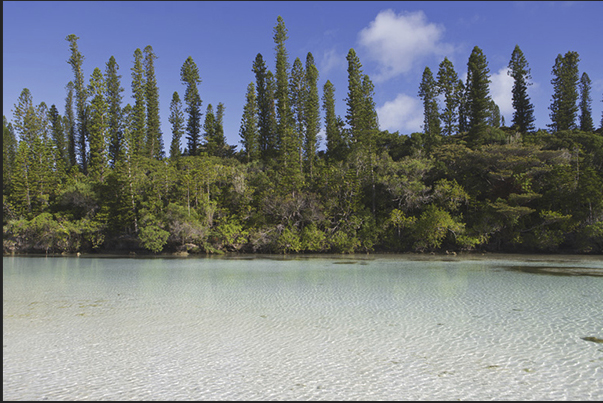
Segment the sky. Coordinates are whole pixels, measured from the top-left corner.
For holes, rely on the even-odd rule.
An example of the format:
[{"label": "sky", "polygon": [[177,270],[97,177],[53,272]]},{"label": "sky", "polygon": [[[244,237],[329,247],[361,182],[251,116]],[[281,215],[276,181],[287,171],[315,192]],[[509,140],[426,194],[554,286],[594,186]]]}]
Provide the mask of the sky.
[{"label": "sky", "polygon": [[75,77],[67,61],[70,56],[68,34],[79,36],[78,47],[84,57],[83,68],[87,84],[95,67],[104,71],[110,57],[115,56],[124,89],[122,106],[132,103],[131,76],[134,50],[151,45],[156,55],[155,70],[159,90],[160,118],[165,150],[168,155],[172,135],[168,119],[170,102],[175,91],[183,98],[185,88],[180,79],[180,68],[189,55],[197,64],[202,82],[198,85],[204,113],[209,103],[215,110],[219,101],[225,105],[224,126],[227,143],[241,147],[239,132],[248,83],[256,81],[251,67],[257,54],[261,53],[270,70],[275,71],[274,28],[280,14],[289,34],[285,43],[291,67],[298,56],[304,65],[307,53],[312,52],[319,71],[319,93],[321,97],[324,83],[329,79],[335,87],[336,114],[345,117],[347,90],[347,53],[353,47],[364,69],[375,85],[374,99],[381,129],[406,134],[422,131],[423,107],[417,94],[423,70],[428,66],[435,75],[442,60],[447,56],[460,78],[466,78],[467,62],[473,48],[478,45],[486,57],[491,77],[490,91],[507,124],[511,122],[513,111],[511,99],[512,80],[505,72],[515,45],[519,45],[529,64],[532,78],[528,93],[535,108],[535,127],[544,129],[550,122],[550,107],[553,90],[551,70],[558,54],[575,51],[580,55],[579,74],[586,72],[592,81],[592,113],[596,128],[600,125],[603,105],[603,37],[600,30],[603,2],[521,2],[471,1],[467,2],[293,1],[115,1],[3,1],[3,115],[12,122],[14,106],[22,90],[29,88],[35,105],[45,102],[49,108],[54,103],[62,116],[65,111],[66,84]]}]

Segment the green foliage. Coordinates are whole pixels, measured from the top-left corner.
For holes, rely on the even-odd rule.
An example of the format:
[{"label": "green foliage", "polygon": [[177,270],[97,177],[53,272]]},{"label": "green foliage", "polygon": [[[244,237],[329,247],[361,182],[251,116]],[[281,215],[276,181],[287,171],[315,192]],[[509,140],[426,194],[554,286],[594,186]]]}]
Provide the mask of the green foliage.
[{"label": "green foliage", "polygon": [[516,45],[512,54],[508,67],[508,75],[513,78],[512,100],[514,111],[512,121],[512,125],[518,129],[521,133],[530,133],[534,131],[534,107],[531,103],[527,91],[527,87],[532,84],[529,80],[531,80],[531,76],[527,61],[523,53],[518,45]]},{"label": "green foliage", "polygon": [[151,223],[140,226],[139,238],[143,247],[153,252],[157,253],[162,251],[166,243],[169,236],[169,232],[164,230],[156,224]]},{"label": "green foliage", "polygon": [[[173,92],[169,121],[173,129],[169,160],[164,160],[159,129],[158,90],[154,74],[155,54],[150,46],[135,51],[132,72],[133,105],[121,105],[118,65],[112,56],[103,75],[98,68],[92,72],[87,89],[83,86],[82,59],[75,34],[69,36],[74,81],[68,83],[64,117],[55,106],[34,105],[31,92],[25,87],[14,106],[13,122],[3,121],[3,250],[48,253],[129,250],[158,252],[225,253],[248,252],[274,253],[474,250],[603,253],[603,136],[589,125],[591,80],[583,73],[580,85],[580,129],[576,125],[577,52],[569,52],[555,61],[551,131],[533,131],[533,109],[526,91],[531,75],[525,58],[517,45],[508,64],[513,83],[513,127],[506,127],[489,93],[489,69],[483,52],[475,46],[469,59],[466,85],[461,82],[448,58],[440,64],[436,81],[427,67],[419,89],[426,111],[424,133],[402,134],[379,130],[374,99],[374,87],[353,48],[348,53],[348,85],[344,120],[335,113],[335,90],[329,79],[324,83],[322,101],[326,149],[317,152],[320,126],[317,82],[319,75],[311,53],[307,54],[305,68],[299,58],[289,70],[284,21],[280,16],[274,29],[276,69],[271,73],[258,52],[252,67],[256,82],[248,85],[240,132],[243,149],[235,155],[224,138],[224,104],[208,105],[203,127],[206,143],[200,144],[201,102],[197,86],[201,81],[196,63],[188,56],[179,73],[186,88],[182,103],[177,92]],[[187,134],[187,147],[181,151],[181,137]],[[437,101],[443,101],[441,114]]]},{"label": "green foliage", "polygon": [[298,232],[295,228],[285,227],[275,241],[275,245],[274,247],[276,252],[286,254],[290,252],[299,252],[302,248],[302,242]]},{"label": "green foliage", "polygon": [[554,131],[572,130],[576,128],[576,118],[578,107],[576,102],[578,98],[578,84],[579,80],[578,71],[579,56],[577,52],[573,51],[569,51],[563,57],[560,53],[555,60],[552,72],[554,77],[551,81],[553,88],[552,102],[549,108],[551,111],[550,116],[552,123],[548,126]]},{"label": "green foliage", "polygon": [[432,205],[430,205],[421,215],[414,225],[414,236],[415,240],[413,248],[419,251],[436,249],[440,247],[446,236],[450,233],[455,237],[464,230],[464,224],[456,221],[452,218],[448,212]]},{"label": "green foliage", "polygon": [[441,131],[440,122],[440,115],[436,98],[438,94],[437,84],[429,67],[426,67],[424,70],[421,83],[419,89],[419,97],[423,100],[424,114],[424,124],[423,126],[424,132],[429,139],[428,143],[430,148],[432,143],[436,142]]},{"label": "green foliage", "polygon": [[306,226],[305,226],[301,232],[300,239],[301,237],[301,250],[309,252],[322,252],[326,250],[327,246],[327,239],[326,235],[323,231],[318,228],[314,222],[313,222]]},{"label": "green foliage", "polygon": [[198,91],[197,84],[201,82],[198,68],[190,55],[185,61],[180,71],[181,81],[186,87],[184,98],[186,106],[185,111],[188,115],[186,130],[188,143],[187,144],[187,154],[191,156],[198,155],[200,146],[201,114],[201,108],[202,102]]}]

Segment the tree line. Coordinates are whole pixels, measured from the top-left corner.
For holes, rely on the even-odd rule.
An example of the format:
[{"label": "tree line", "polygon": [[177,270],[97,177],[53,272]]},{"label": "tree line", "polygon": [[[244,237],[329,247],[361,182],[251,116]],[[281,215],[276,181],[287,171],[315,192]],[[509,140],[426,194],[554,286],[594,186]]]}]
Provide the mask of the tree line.
[{"label": "tree line", "polygon": [[[256,79],[247,85],[240,129],[240,150],[226,142],[223,125],[225,106],[221,102],[202,111],[199,69],[190,55],[179,70],[184,93],[173,92],[169,108],[172,139],[166,156],[160,127],[158,86],[154,70],[155,55],[151,46],[135,50],[131,78],[132,102],[122,107],[124,90],[116,59],[112,55],[103,71],[96,67],[86,83],[76,34],[67,35],[73,79],[67,84],[63,116],[55,105],[34,104],[31,92],[25,87],[14,106],[12,123],[3,117],[3,252],[38,252],[55,253],[131,251],[139,253],[181,252],[194,253],[254,252],[274,253],[468,250],[603,253],[603,129],[595,130],[592,114],[591,81],[586,73],[578,74],[579,54],[571,51],[557,57],[552,70],[551,123],[546,130],[534,128],[534,108],[527,91],[531,78],[528,62],[518,45],[512,52],[507,72],[513,79],[513,118],[508,127],[489,93],[490,73],[485,55],[476,45],[467,62],[467,79],[463,84],[449,59],[443,59],[435,76],[426,66],[417,92],[424,105],[424,130],[409,135],[380,130],[374,100],[374,87],[353,48],[347,53],[348,81],[345,117],[335,113],[335,86],[327,79],[320,96],[318,86],[319,73],[311,52],[291,65],[285,44],[289,34],[280,15],[273,29],[275,68],[272,72],[259,52],[250,67]],[[319,133],[324,127],[325,149],[319,151]]]}]

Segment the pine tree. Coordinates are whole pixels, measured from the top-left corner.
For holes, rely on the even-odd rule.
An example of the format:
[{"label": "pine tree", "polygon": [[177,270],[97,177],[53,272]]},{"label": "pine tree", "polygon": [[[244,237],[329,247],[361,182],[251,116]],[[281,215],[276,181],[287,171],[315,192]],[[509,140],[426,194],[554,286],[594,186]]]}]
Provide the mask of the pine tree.
[{"label": "pine tree", "polygon": [[10,197],[16,215],[23,216],[32,212],[32,194],[30,174],[30,156],[28,144],[23,140],[18,142],[17,151],[13,167],[12,186]]},{"label": "pine tree", "polygon": [[260,152],[259,143],[258,116],[258,108],[255,90],[255,86],[252,81],[247,87],[246,102],[243,109],[243,114],[239,134],[241,138],[240,144],[241,142],[246,158],[247,162],[255,161],[258,157]]},{"label": "pine tree", "polygon": [[362,66],[359,59],[356,54],[354,49],[350,49],[347,56],[348,66],[348,96],[346,99],[347,106],[346,113],[346,121],[350,128],[352,139],[357,144],[362,136],[361,132],[363,128],[362,125],[363,97],[362,84]]},{"label": "pine tree", "polygon": [[423,100],[424,112],[424,132],[428,138],[432,139],[432,142],[441,133],[439,112],[438,110],[437,99],[438,91],[436,82],[429,67],[425,67],[422,77],[422,80],[419,87],[419,97]]},{"label": "pine tree", "polygon": [[459,113],[458,117],[459,129],[459,133],[464,133],[468,132],[469,128],[468,118],[469,114],[467,99],[467,93],[466,88],[462,80],[459,80],[458,85],[459,93],[458,91],[459,96],[458,101],[459,99]]},{"label": "pine tree", "polygon": [[132,73],[132,96],[135,102],[132,111],[133,126],[131,134],[132,138],[131,149],[130,151],[134,157],[140,155],[144,152],[145,146],[145,141],[147,132],[146,115],[146,85],[143,64],[143,55],[141,50],[137,48],[134,53],[134,65],[131,69]]},{"label": "pine tree", "polygon": [[258,143],[261,158],[266,163],[276,156],[277,143],[275,126],[274,95],[274,89],[272,83],[272,73],[268,71],[262,55],[258,53],[254,61],[252,70],[255,74],[258,112],[258,130],[259,134]]},{"label": "pine tree", "polygon": [[171,124],[172,138],[170,150],[170,159],[175,162],[181,155],[181,139],[184,132],[184,116],[182,110],[182,106],[180,98],[177,92],[174,91],[170,105],[170,115],[168,119],[169,123]]},{"label": "pine tree", "polygon": [[105,72],[105,80],[107,87],[107,91],[105,95],[108,109],[107,112],[108,116],[107,127],[107,140],[109,147],[108,157],[111,167],[115,167],[115,163],[123,157],[123,131],[121,121],[121,102],[122,98],[121,94],[124,90],[120,83],[121,76],[116,73],[120,68],[112,55],[106,65]]},{"label": "pine tree", "polygon": [[512,124],[522,133],[529,133],[534,131],[534,107],[531,103],[527,91],[527,87],[532,84],[529,80],[531,79],[530,69],[523,53],[517,44],[512,54],[508,67],[507,74],[513,78],[514,82],[512,92],[512,101],[514,109]]},{"label": "pine tree", "polygon": [[306,77],[305,88],[304,125],[305,139],[304,150],[307,166],[306,170],[309,174],[313,179],[314,166],[316,158],[316,151],[318,147],[318,135],[321,126],[320,121],[320,103],[317,84],[319,74],[314,61],[313,55],[309,52],[306,57],[305,76]]},{"label": "pine tree", "polygon": [[299,166],[296,162],[298,155],[292,122],[293,122],[291,107],[289,101],[288,71],[290,66],[288,60],[288,53],[285,46],[285,41],[288,39],[287,32],[282,16],[278,16],[276,25],[274,28],[274,38],[276,57],[276,68],[275,72],[276,86],[275,98],[276,102],[276,113],[278,125],[277,130],[277,140],[279,151],[279,160],[283,168],[293,170],[288,174],[292,178],[298,176]]},{"label": "pine tree", "polygon": [[108,106],[105,99],[106,85],[102,72],[99,68],[95,68],[92,75],[88,89],[88,92],[92,98],[90,105],[89,128],[90,157],[89,160],[89,175],[95,181],[103,183],[107,173],[107,156],[106,137],[108,125]]},{"label": "pine tree", "polygon": [[82,66],[84,58],[78,50],[77,41],[80,38],[73,34],[69,34],[65,39],[70,42],[71,56],[68,62],[72,67],[75,77],[73,81],[76,101],[76,120],[77,124],[76,137],[76,148],[80,161],[80,167],[83,173],[87,175],[87,126],[86,105],[87,97]]},{"label": "pine tree", "polygon": [[66,143],[64,130],[63,121],[54,103],[49,110],[49,119],[51,127],[51,134],[54,145],[55,153],[55,158],[57,169],[61,176],[67,171],[68,163],[68,159]]},{"label": "pine tree", "polygon": [[76,154],[76,125],[75,118],[73,112],[73,98],[74,86],[72,80],[66,85],[67,93],[65,108],[65,129],[67,136],[67,143],[68,165],[69,169],[77,165]]},{"label": "pine tree", "polygon": [[580,130],[586,132],[594,132],[594,125],[592,117],[592,99],[590,95],[591,87],[591,81],[587,73],[584,72],[581,77],[579,85],[580,95],[580,101],[579,105],[580,111]]},{"label": "pine tree", "polygon": [[160,126],[159,105],[159,92],[155,75],[154,64],[154,60],[158,58],[154,53],[152,47],[149,45],[144,48],[145,58],[144,62],[145,80],[145,92],[147,112],[146,154],[148,157],[160,160],[164,157],[162,134]]},{"label": "pine tree", "polygon": [[30,91],[26,88],[24,88],[21,93],[16,104],[14,106],[13,112],[14,116],[13,120],[15,129],[19,135],[21,140],[26,142],[30,146],[33,144],[34,138],[40,135],[40,130],[39,123],[33,103],[33,99]]},{"label": "pine tree", "polygon": [[217,149],[216,155],[222,157],[226,157],[228,153],[229,149],[226,143],[223,126],[224,120],[225,107],[223,103],[219,102],[216,109],[215,122],[214,134],[215,142]]},{"label": "pine tree", "polygon": [[184,99],[186,106],[185,111],[188,115],[186,130],[188,143],[187,148],[188,155],[198,155],[201,145],[200,139],[201,123],[201,114],[200,109],[202,104],[197,87],[197,84],[201,82],[198,68],[190,55],[184,63],[181,69],[181,81],[186,87]]},{"label": "pine tree", "polygon": [[348,143],[343,136],[343,123],[337,116],[335,110],[335,89],[330,80],[327,80],[323,87],[323,95],[322,99],[323,103],[322,107],[325,113],[326,150],[326,155],[330,160],[343,161],[347,154]]},{"label": "pine tree", "polygon": [[469,122],[469,135],[475,141],[481,132],[482,133],[487,124],[487,120],[490,114],[490,103],[489,84],[491,81],[489,77],[490,72],[486,58],[482,51],[479,47],[475,46],[469,58],[468,65],[466,90],[467,98],[466,98]]},{"label": "pine tree", "polygon": [[123,145],[124,141],[123,136],[121,103],[122,99],[121,92],[125,92],[120,83],[121,75],[117,74],[119,67],[115,59],[112,55],[106,65],[105,75],[106,89],[106,99],[108,106],[107,139],[109,144],[108,149],[108,158],[112,167],[122,158],[125,151]]},{"label": "pine tree", "polygon": [[289,103],[291,107],[293,125],[294,129],[294,135],[292,139],[292,149],[296,150],[299,157],[300,171],[303,171],[303,149],[304,141],[305,87],[305,73],[304,68],[300,59],[296,58],[293,65],[289,82]]},{"label": "pine tree", "polygon": [[551,82],[553,85],[553,91],[552,102],[549,108],[551,110],[550,117],[552,123],[547,126],[554,131],[571,130],[576,129],[576,117],[578,110],[577,102],[578,96],[578,81],[579,83],[578,68],[579,56],[577,52],[569,51],[563,56],[560,54],[556,57],[552,72],[553,76]]},{"label": "pine tree", "polygon": [[442,134],[449,136],[454,134],[458,131],[459,97],[459,80],[452,63],[446,58],[440,63],[437,75],[437,81],[436,85],[438,94],[444,96],[444,108],[440,116],[443,124],[442,130]]},{"label": "pine tree", "polygon": [[498,128],[501,126],[501,115],[499,106],[492,100],[490,101],[489,110],[489,116],[487,122],[490,126]]},{"label": "pine tree", "polygon": [[[2,166],[3,170],[3,195],[7,196],[10,195],[12,187],[13,175],[18,145],[17,139],[12,124],[8,122],[6,116],[3,116],[3,162]],[[4,217],[4,221],[8,218]]]},{"label": "pine tree", "polygon": [[203,125],[205,141],[205,147],[207,154],[212,156],[216,154],[216,150],[217,146],[215,143],[215,117],[212,104],[208,104],[207,108],[206,108],[204,124]]}]

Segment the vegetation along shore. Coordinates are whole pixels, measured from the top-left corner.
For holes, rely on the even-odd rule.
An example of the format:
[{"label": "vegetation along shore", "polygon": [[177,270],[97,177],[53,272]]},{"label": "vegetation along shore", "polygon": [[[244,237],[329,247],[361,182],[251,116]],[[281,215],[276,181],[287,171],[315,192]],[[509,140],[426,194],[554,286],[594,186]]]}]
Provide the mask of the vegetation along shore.
[{"label": "vegetation along shore", "polygon": [[531,78],[529,65],[519,46],[510,49],[509,72],[514,81],[512,96],[514,110],[512,122],[504,122],[490,94],[488,61],[480,48],[474,47],[466,66],[466,81],[446,57],[436,73],[426,67],[416,92],[424,104],[424,132],[405,134],[380,130],[374,100],[374,87],[353,48],[347,54],[348,83],[345,116],[335,115],[335,90],[328,80],[320,91],[317,85],[319,74],[311,52],[291,62],[285,44],[289,34],[281,16],[274,27],[275,69],[269,70],[266,57],[259,52],[249,66],[256,79],[240,92],[246,101],[240,121],[240,149],[226,143],[223,127],[225,104],[208,104],[202,114],[199,69],[189,55],[179,72],[184,92],[174,92],[169,103],[172,143],[164,146],[159,126],[159,93],[154,71],[155,54],[151,46],[135,50],[131,76],[132,103],[124,104],[124,80],[114,56],[86,79],[76,34],[67,36],[74,80],[66,84],[65,105],[33,104],[33,94],[25,87],[14,105],[12,120],[3,119],[3,253],[105,253],[113,251],[144,253],[271,253],[438,252],[451,251],[603,253],[603,118],[597,130],[591,111],[591,82],[587,73],[579,71],[579,54],[571,50],[551,61],[553,94],[549,109],[551,122],[546,129],[535,129],[533,107],[527,91]]}]

